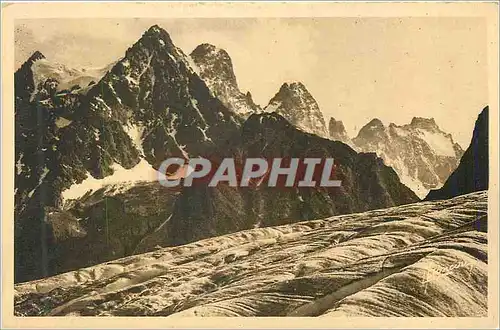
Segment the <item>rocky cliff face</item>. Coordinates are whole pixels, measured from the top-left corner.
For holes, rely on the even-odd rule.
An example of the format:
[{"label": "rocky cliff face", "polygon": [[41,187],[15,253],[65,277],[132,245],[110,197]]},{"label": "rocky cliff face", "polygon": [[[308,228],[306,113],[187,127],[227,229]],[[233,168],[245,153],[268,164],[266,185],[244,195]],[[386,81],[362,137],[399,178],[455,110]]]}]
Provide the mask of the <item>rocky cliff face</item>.
[{"label": "rocky cliff face", "polygon": [[250,92],[242,93],[238,86],[231,59],[229,55],[225,50],[218,48],[213,45],[204,43],[196,47],[190,55],[200,76],[204,81],[216,97],[222,101],[224,105],[244,118],[246,118],[252,114],[257,113],[262,111],[260,107],[253,102]]},{"label": "rocky cliff face", "polygon": [[[409,203],[417,200],[416,196],[399,182],[397,175],[372,154],[358,154],[342,143],[330,141],[297,129],[277,113],[253,115],[244,123],[235,111],[227,108],[210,90],[190,64],[190,59],[173,44],[167,32],[153,25],[96,84],[63,90],[56,75],[35,80],[33,65],[43,59],[41,54],[35,54],[15,74],[16,83],[15,276],[16,282],[37,278],[110,260],[163,246],[180,244],[244,229],[282,224],[346,213]],[[269,188],[243,189],[221,185],[214,188],[199,186],[179,190],[162,188],[157,182],[157,168],[167,157],[233,157],[239,161],[247,157],[304,157],[309,155],[330,156],[336,159],[342,187],[327,189],[314,188],[282,190]],[[280,100],[280,109],[290,109],[290,104],[298,104],[316,120],[319,112],[317,105],[301,84],[287,85],[275,101]]]},{"label": "rocky cliff face", "polygon": [[298,82],[291,83],[284,83],[278,92],[270,101],[264,110],[267,112],[275,112],[281,115],[291,123],[305,132],[312,133],[322,137],[328,137],[325,121],[317,103],[313,97],[302,83]]},{"label": "rocky cliff face", "polygon": [[471,142],[469,146],[463,155],[457,168],[453,172],[440,189],[430,191],[424,200],[433,200],[444,199],[483,190],[487,190],[489,185],[489,111],[489,107],[485,107],[478,117],[476,121]]},{"label": "rocky cliff face", "polygon": [[359,150],[367,152],[374,152],[383,159],[386,164],[394,168],[403,183],[409,187],[422,199],[430,189],[441,186],[456,167],[463,152],[460,146],[454,142],[450,134],[443,132],[432,119],[414,117],[410,124],[399,126],[391,123],[387,128],[379,119],[374,119],[364,126],[353,140],[354,144]]}]

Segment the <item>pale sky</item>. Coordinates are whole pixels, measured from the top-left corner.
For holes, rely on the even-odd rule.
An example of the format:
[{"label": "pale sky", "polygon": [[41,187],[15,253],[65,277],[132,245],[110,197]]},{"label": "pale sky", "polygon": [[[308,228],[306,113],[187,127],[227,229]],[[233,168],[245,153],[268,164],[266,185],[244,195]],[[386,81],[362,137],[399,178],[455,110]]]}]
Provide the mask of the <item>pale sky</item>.
[{"label": "pale sky", "polygon": [[168,31],[174,43],[188,55],[199,43],[210,43],[226,50],[231,57],[240,88],[243,92],[250,91],[258,104],[265,106],[284,82],[301,81],[317,101],[327,121],[332,116],[343,121],[350,136],[355,136],[361,127],[374,118],[379,118],[387,125],[391,122],[400,125],[409,123],[414,116],[433,117],[442,130],[452,134],[455,141],[460,143],[464,149],[468,146],[476,117],[488,101],[486,23],[482,18],[255,18],[173,19],[42,19],[17,21],[15,33],[16,69],[37,49],[49,59],[75,68],[103,66],[119,59],[150,25],[157,24]]}]

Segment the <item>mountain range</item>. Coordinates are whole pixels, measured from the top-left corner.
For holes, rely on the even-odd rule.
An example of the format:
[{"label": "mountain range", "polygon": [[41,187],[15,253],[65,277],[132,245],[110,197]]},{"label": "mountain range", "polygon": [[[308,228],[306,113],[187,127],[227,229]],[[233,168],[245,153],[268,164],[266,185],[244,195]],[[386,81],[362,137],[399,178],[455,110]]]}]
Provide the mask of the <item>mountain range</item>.
[{"label": "mountain range", "polygon": [[[430,119],[414,118],[409,125],[385,127],[379,120],[374,120],[361,129],[356,139],[349,138],[341,121],[330,120],[328,127],[316,101],[301,82],[286,82],[264,108],[255,104],[250,94],[239,89],[230,58],[226,51],[209,44],[199,45],[189,56],[173,44],[167,32],[158,26],[151,26],[123,57],[104,69],[76,71],[51,62],[37,51],[15,72],[15,162],[15,280],[20,283],[170,246],[176,246],[243,230],[293,224],[301,221],[379,209],[417,202],[432,188],[440,187],[457,166],[463,150]],[[342,186],[333,188],[239,188],[222,185],[216,187],[196,186],[177,189],[162,187],[157,180],[157,171],[162,161],[169,157],[222,159],[229,156],[240,162],[249,157],[271,158],[284,157],[333,157]]]},{"label": "mountain range", "polygon": [[374,152],[396,171],[402,183],[413,190],[420,198],[424,198],[430,190],[440,188],[448,177],[458,165],[463,152],[459,144],[454,142],[451,135],[441,130],[433,119],[414,117],[410,124],[398,125],[391,123],[386,127],[379,119],[374,119],[361,128],[357,136],[353,140],[349,137],[341,120],[331,118],[327,124],[319,105],[303,83],[299,82],[285,82],[267,105],[263,107],[255,104],[249,92],[243,93],[239,89],[230,56],[226,51],[209,44],[201,44],[190,54],[200,75],[212,92],[230,109],[246,118],[254,113],[269,112],[277,112],[296,127],[306,132],[345,143],[357,151]]},{"label": "mountain range", "polygon": [[[207,75],[218,68],[206,60],[206,54],[216,55],[227,62],[227,56],[207,45],[198,46],[190,58],[174,45],[167,31],[153,25],[100,79],[85,86],[73,86],[68,90],[59,88],[58,76],[45,72],[41,76],[37,71],[39,61],[47,61],[42,54],[36,53],[15,73],[16,89],[16,163],[15,220],[16,282],[38,278],[153,249],[158,246],[178,245],[204,238],[255,227],[269,226],[414,202],[418,200],[412,191],[400,183],[397,174],[372,153],[357,153],[348,146],[298,129],[276,112],[254,113],[246,117],[231,97],[216,97],[223,94]],[[214,159],[229,157],[242,160],[248,157],[303,157],[316,155],[335,157],[337,174],[342,183],[341,188],[294,188],[277,191],[271,188],[245,189],[221,185],[217,187],[198,186],[179,190],[160,188],[155,173],[162,161],[169,157],[208,157]],[[303,85],[290,86],[292,92],[303,90]],[[231,77],[231,70],[224,66],[221,70]],[[287,94],[283,92],[274,99],[284,98]],[[236,84],[231,91],[238,91]]]}]

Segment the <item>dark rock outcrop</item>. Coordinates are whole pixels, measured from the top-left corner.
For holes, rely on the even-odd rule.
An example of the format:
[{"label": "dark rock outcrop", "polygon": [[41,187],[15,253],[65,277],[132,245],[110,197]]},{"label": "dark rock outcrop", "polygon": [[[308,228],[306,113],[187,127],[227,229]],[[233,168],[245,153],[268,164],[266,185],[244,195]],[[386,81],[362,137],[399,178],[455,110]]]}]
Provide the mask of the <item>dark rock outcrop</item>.
[{"label": "dark rock outcrop", "polygon": [[431,200],[446,199],[469,193],[488,189],[489,171],[489,107],[487,106],[482,111],[476,120],[472,138],[469,146],[463,155],[457,168],[446,181],[440,189],[430,191],[424,200]]}]

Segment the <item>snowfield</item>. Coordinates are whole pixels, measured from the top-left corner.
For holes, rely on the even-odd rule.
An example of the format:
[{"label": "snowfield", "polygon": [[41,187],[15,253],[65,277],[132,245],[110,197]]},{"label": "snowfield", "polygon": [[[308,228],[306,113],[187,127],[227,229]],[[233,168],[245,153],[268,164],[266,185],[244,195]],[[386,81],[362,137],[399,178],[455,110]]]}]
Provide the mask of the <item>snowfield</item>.
[{"label": "snowfield", "polygon": [[40,280],[15,285],[15,315],[29,315],[76,316],[80,315],[153,316],[322,316],[487,316],[487,192],[483,191],[436,202],[425,202],[268,228],[258,228],[207,239],[182,246],[164,248],[148,253],[125,258]]}]

